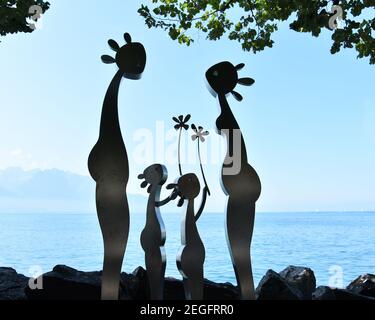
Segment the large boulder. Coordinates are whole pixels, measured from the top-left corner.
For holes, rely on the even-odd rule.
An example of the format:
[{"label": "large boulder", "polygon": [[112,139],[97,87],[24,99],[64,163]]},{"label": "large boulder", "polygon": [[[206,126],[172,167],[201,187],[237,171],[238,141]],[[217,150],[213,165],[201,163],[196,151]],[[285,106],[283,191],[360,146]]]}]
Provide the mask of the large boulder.
[{"label": "large boulder", "polygon": [[[62,265],[57,265],[52,271],[42,275],[43,290],[33,289],[28,287],[24,290],[28,299],[33,300],[99,300],[101,291],[101,272],[84,272]],[[147,273],[142,267],[138,267],[134,272],[130,274],[122,273],[121,276],[119,296],[121,300],[146,300],[150,297]],[[238,298],[238,292],[236,287],[228,283],[220,284],[205,280],[204,283],[204,298],[208,300],[233,300]],[[165,278],[165,300],[185,300],[184,292],[183,281],[172,278]]]},{"label": "large boulder", "polygon": [[83,272],[63,265],[59,265],[54,267],[52,271],[42,275],[42,281],[43,289],[30,289],[28,286],[25,291],[27,298],[31,300],[95,300],[100,299],[101,272]]},{"label": "large boulder", "polygon": [[297,289],[289,285],[286,279],[276,272],[272,270],[268,270],[265,276],[261,280],[256,290],[256,299],[259,300],[303,300],[304,298],[303,294]]},{"label": "large boulder", "polygon": [[331,287],[323,286],[319,286],[312,295],[312,299],[315,300],[373,300],[372,298],[357,294],[345,289],[329,288]]},{"label": "large boulder", "polygon": [[314,292],[313,291],[312,298],[314,300],[336,300],[336,297],[332,289],[326,286],[318,286]]},{"label": "large boulder", "polygon": [[[150,296],[148,279],[146,269],[139,267],[132,272],[133,277],[128,278],[126,286],[130,297],[136,300],[147,300]],[[236,287],[229,283],[220,284],[208,280],[204,280],[204,300],[233,300],[238,299],[238,291]],[[182,281],[171,277],[166,277],[164,285],[164,300],[185,300],[184,286]]]},{"label": "large boulder", "polygon": [[[0,268],[0,300],[99,300],[101,289],[101,272],[84,272],[62,265],[58,265],[51,271],[41,276],[43,286],[42,290],[29,288],[29,278],[19,274],[15,270],[8,268]],[[261,300],[304,300],[308,299],[319,300],[374,300],[375,276],[368,274],[355,279],[346,289],[336,289],[322,286],[315,289],[316,283],[314,274],[311,269],[300,267],[290,266],[279,273],[269,269],[260,282],[256,292],[256,299]],[[149,300],[149,285],[146,270],[139,266],[132,274],[121,273],[119,297],[122,300]],[[204,300],[234,300],[239,299],[238,288],[229,283],[215,283],[204,279]],[[165,281],[164,300],[185,300],[183,281],[168,277]]]},{"label": "large boulder", "polygon": [[230,283],[216,283],[205,279],[204,284],[204,299],[207,300],[238,300],[239,298],[239,292],[237,287]]},{"label": "large boulder", "polygon": [[347,290],[348,290],[357,294],[358,294],[375,298],[375,275],[371,274],[365,274],[361,276],[360,276],[353,281],[348,285]]},{"label": "large boulder", "polygon": [[129,295],[131,299],[136,300],[148,300],[150,296],[148,280],[147,273],[145,269],[141,267],[138,267],[130,274],[126,277],[123,278],[122,286],[126,288]]},{"label": "large boulder", "polygon": [[314,273],[310,268],[294,266],[289,266],[279,273],[281,277],[285,279],[288,284],[295,289],[300,291],[303,296],[304,300],[311,300],[312,294],[316,288],[316,279]]},{"label": "large boulder", "polygon": [[17,273],[14,269],[10,268],[0,268],[0,300],[25,300],[26,296],[24,292],[25,288],[28,284],[28,278],[23,275]]}]

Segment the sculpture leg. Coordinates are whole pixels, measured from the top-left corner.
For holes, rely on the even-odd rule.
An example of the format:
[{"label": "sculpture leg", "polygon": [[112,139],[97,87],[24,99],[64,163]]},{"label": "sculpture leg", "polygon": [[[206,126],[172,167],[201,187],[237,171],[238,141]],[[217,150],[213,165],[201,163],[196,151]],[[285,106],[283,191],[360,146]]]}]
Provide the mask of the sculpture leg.
[{"label": "sculpture leg", "polygon": [[203,280],[203,269],[202,269],[198,271],[197,271],[194,276],[189,278],[190,298],[190,300],[203,300],[203,289],[204,285]]},{"label": "sculpture leg", "polygon": [[99,185],[97,187],[97,207],[98,215],[103,237],[104,247],[104,258],[102,278],[102,285],[101,300],[118,300],[119,294],[120,277],[123,260],[127,243],[129,230],[129,210],[124,188],[114,188],[113,184],[109,189]]},{"label": "sculpture leg", "polygon": [[125,246],[114,241],[106,244],[105,246],[104,261],[103,266],[102,281],[101,300],[118,300],[119,294],[119,289],[121,269],[125,250]]},{"label": "sculpture leg", "polygon": [[146,267],[150,289],[150,300],[163,300],[164,292],[164,280],[166,265],[165,255],[163,253],[160,249],[156,249],[153,253],[146,256]]},{"label": "sculpture leg", "polygon": [[199,268],[199,267],[194,270],[190,270],[188,278],[184,277],[183,276],[183,280],[185,296],[186,300],[203,300],[204,282],[204,278],[203,267]]},{"label": "sculpture leg", "polygon": [[250,250],[254,224],[255,210],[255,203],[239,203],[234,201],[229,197],[226,216],[226,221],[227,241],[234,269],[242,300],[255,300],[255,291],[252,271]]}]

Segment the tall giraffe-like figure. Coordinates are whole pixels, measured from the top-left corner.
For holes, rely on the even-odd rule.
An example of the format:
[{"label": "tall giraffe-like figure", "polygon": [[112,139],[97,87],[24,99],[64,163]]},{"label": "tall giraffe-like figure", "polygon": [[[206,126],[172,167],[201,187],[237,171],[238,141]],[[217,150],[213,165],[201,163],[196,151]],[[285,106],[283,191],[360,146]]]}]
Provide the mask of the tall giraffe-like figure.
[{"label": "tall giraffe-like figure", "polygon": [[237,84],[247,85],[249,86],[253,84],[254,80],[250,78],[238,78],[238,71],[244,67],[244,63],[235,66],[229,62],[222,62],[210,68],[206,73],[206,79],[208,83],[208,87],[213,96],[218,98],[221,113],[216,122],[216,126],[220,134],[226,137],[227,145],[227,152],[221,174],[222,189],[228,197],[226,213],[226,232],[228,245],[238,285],[240,289],[241,298],[245,300],[251,300],[255,299],[255,294],[251,263],[251,256],[250,252],[254,223],[256,202],[260,196],[261,190],[261,182],[255,170],[248,162],[246,147],[240,128],[232,112],[227,100],[227,97],[231,92],[238,101],[242,101],[242,96],[234,90]]},{"label": "tall giraffe-like figure", "polygon": [[141,43],[133,43],[129,34],[125,33],[124,37],[126,44],[120,48],[116,41],[108,40],[109,46],[117,53],[115,58],[106,55],[102,56],[102,61],[107,64],[116,63],[119,69],[115,75],[108,89],[104,100],[101,117],[99,139],[89,155],[88,164],[89,171],[92,177],[96,182],[96,203],[98,217],[103,237],[104,247],[104,257],[101,296],[102,300],[117,300],[119,295],[120,274],[127,243],[129,231],[129,210],[126,192],[129,175],[128,158],[120,127],[118,113],[118,94],[122,77],[135,80],[140,79],[146,65],[146,51]]}]

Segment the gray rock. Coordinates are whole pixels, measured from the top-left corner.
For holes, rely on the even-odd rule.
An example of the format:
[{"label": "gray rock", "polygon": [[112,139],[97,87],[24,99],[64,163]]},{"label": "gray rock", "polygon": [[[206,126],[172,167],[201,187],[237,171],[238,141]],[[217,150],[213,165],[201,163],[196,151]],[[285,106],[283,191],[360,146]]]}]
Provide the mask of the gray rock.
[{"label": "gray rock", "polygon": [[[50,272],[43,275],[43,290],[33,290],[28,286],[29,278],[17,273],[13,268],[0,268],[0,300],[99,300],[101,288],[101,272],[84,272],[62,265],[58,265]],[[300,267],[290,266],[279,273],[269,269],[256,290],[256,296],[258,300],[300,300],[312,298],[314,300],[374,300],[375,275],[367,274],[357,278],[345,289],[334,289],[324,286],[319,287],[312,293],[316,282],[314,274],[311,269]],[[149,298],[147,272],[140,266],[132,274],[122,273],[121,278],[119,295],[121,300],[144,300]],[[230,283],[215,283],[205,279],[204,284],[204,299],[211,300],[234,300],[239,299],[238,288]],[[184,300],[184,290],[182,281],[174,278],[165,278],[165,300]]]},{"label": "gray rock", "polygon": [[[234,300],[238,299],[238,291],[236,287],[229,283],[215,283],[205,279],[204,282],[204,300]],[[136,300],[148,300],[150,295],[149,291],[149,287],[146,270],[141,267],[136,268],[132,274],[134,278],[131,285],[127,284],[130,296]],[[164,300],[185,300],[183,281],[170,277],[166,277],[164,285]]]},{"label": "gray rock", "polygon": [[286,280],[273,270],[268,270],[266,274],[262,279],[259,284],[256,290],[256,299],[259,300],[303,300],[304,298],[303,294],[298,290],[288,284]]},{"label": "gray rock", "polygon": [[336,297],[332,289],[326,286],[320,286],[316,288],[312,295],[312,300],[336,300]]},{"label": "gray rock", "polygon": [[145,269],[141,267],[137,267],[129,276],[124,282],[124,286],[128,288],[128,292],[132,300],[148,300],[150,295],[149,288],[147,273]]},{"label": "gray rock", "polygon": [[26,288],[25,292],[28,299],[33,300],[95,300],[100,299],[100,285],[101,281],[99,272],[83,272],[63,265],[59,265],[54,267],[52,271],[42,275],[43,286],[42,290],[37,289],[33,290],[29,288]]},{"label": "gray rock", "polygon": [[205,279],[204,282],[204,299],[207,300],[238,300],[239,298],[239,292],[237,287],[230,283],[216,283]]},{"label": "gray rock", "polygon": [[[99,300],[101,289],[101,272],[84,272],[62,265],[58,265],[50,272],[43,275],[43,290],[33,290],[28,287],[24,290],[28,299],[33,300]],[[149,286],[146,272],[142,267],[138,267],[132,274],[121,273],[121,278],[119,295],[121,300],[145,300],[149,299]],[[205,299],[214,300],[233,300],[238,298],[238,292],[236,287],[230,284],[220,284],[205,280],[204,285]],[[184,300],[184,290],[182,281],[172,278],[165,278],[165,300]]]},{"label": "gray rock", "polygon": [[24,292],[25,288],[28,284],[28,278],[23,275],[17,273],[14,269],[8,268],[0,268],[0,300],[25,300],[26,296]]},{"label": "gray rock", "polygon": [[[59,265],[54,267],[52,271],[42,275],[43,287],[42,291],[37,289],[33,290],[28,287],[25,290],[25,294],[29,300],[99,300],[101,295],[101,272],[83,272],[63,265]],[[125,273],[121,275],[120,291],[119,295],[120,299],[127,299],[127,291],[125,290],[123,285],[127,276]]]},{"label": "gray rock", "polygon": [[363,295],[375,298],[375,275],[371,274],[365,274],[357,278],[348,285],[347,290],[348,290],[357,294]]},{"label": "gray rock", "polygon": [[305,300],[311,300],[312,294],[316,288],[316,279],[314,273],[310,268],[294,266],[289,266],[279,273],[281,277],[285,279],[290,286],[300,291],[303,296]]},{"label": "gray rock", "polygon": [[312,295],[312,299],[315,300],[374,300],[372,298],[357,294],[345,289],[341,289],[326,287],[328,286],[321,286],[316,289],[316,290]]}]

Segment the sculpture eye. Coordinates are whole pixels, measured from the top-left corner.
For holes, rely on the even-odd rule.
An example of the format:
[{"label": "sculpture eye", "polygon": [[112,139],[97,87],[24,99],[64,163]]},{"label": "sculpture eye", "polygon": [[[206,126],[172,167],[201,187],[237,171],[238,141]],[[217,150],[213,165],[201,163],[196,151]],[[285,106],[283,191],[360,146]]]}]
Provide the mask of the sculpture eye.
[{"label": "sculpture eye", "polygon": [[213,76],[217,77],[219,74],[220,73],[216,70],[213,71]]}]

